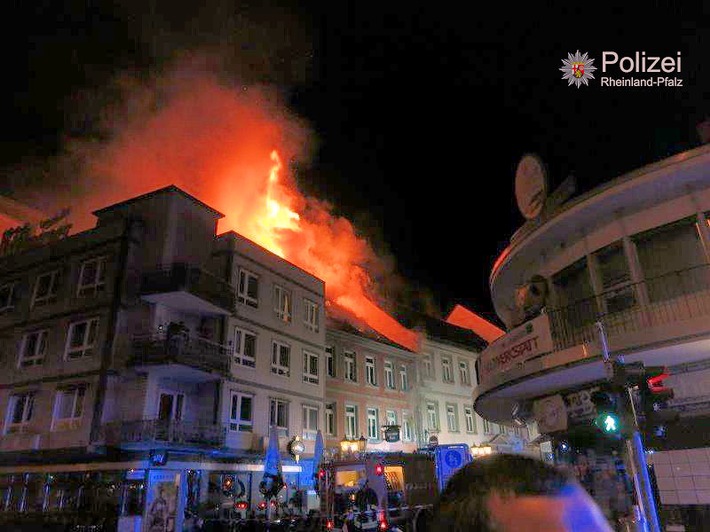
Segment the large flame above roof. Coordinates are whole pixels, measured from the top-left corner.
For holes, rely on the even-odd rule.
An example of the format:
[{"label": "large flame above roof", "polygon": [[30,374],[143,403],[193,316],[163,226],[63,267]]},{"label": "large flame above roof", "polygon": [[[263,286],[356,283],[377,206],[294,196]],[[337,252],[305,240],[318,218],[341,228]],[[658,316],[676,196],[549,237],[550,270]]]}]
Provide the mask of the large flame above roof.
[{"label": "large flame above roof", "polygon": [[[327,301],[359,324],[363,322],[387,338],[411,350],[418,350],[417,334],[404,327],[383,310],[373,280],[374,275],[381,278],[387,267],[345,217],[335,215],[332,205],[301,193],[295,179],[292,162],[307,158],[312,135],[303,122],[287,112],[275,94],[263,88],[226,85],[216,77],[194,69],[183,68],[165,74],[148,85],[132,86],[124,105],[108,115],[109,142],[71,144],[72,157],[81,159],[86,179],[61,201],[80,199],[87,212],[173,183],[226,215],[219,223],[219,232],[233,230],[325,281]],[[88,217],[84,222],[74,219],[77,230],[90,226]]]}]

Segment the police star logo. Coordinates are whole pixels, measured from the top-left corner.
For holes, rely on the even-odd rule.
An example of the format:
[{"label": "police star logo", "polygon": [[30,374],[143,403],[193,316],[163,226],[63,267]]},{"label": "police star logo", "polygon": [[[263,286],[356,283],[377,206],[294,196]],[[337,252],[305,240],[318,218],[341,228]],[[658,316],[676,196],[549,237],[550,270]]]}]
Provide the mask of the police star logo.
[{"label": "police star logo", "polygon": [[562,60],[563,65],[559,70],[563,72],[562,80],[568,80],[568,86],[575,84],[578,89],[581,84],[588,85],[589,79],[595,79],[593,73],[597,68],[593,66],[594,59],[588,57],[588,53],[580,54],[578,49],[575,54],[568,53],[568,58]]}]

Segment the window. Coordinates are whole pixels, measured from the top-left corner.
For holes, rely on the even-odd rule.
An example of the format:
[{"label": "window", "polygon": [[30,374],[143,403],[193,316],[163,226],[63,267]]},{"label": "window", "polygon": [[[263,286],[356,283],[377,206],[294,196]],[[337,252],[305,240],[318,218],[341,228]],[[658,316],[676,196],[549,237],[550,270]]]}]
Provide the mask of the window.
[{"label": "window", "polygon": [[367,437],[370,439],[379,439],[378,426],[378,410],[375,408],[367,408]]},{"label": "window", "polygon": [[345,434],[346,438],[351,439],[356,438],[358,433],[358,420],[357,405],[345,405]]},{"label": "window", "polygon": [[289,376],[290,366],[290,346],[279,341],[274,340],[272,344],[272,359],[271,372],[278,375]]},{"label": "window", "polygon": [[317,407],[308,405],[303,405],[302,414],[303,412],[303,440],[315,440],[318,429],[318,424],[319,410]]},{"label": "window", "polygon": [[25,367],[42,364],[46,355],[48,331],[46,329],[25,334],[22,340],[18,362],[19,367]]},{"label": "window", "polygon": [[373,357],[366,357],[365,360],[366,382],[369,384],[374,386],[377,385],[376,374],[376,370],[375,361]]},{"label": "window", "polygon": [[326,358],[326,363],[327,375],[330,377],[336,377],[336,365],[334,347],[332,346],[325,346]]},{"label": "window", "polygon": [[247,270],[241,269],[239,273],[238,296],[238,302],[257,308],[258,306],[258,291],[259,281],[258,276]]},{"label": "window", "polygon": [[460,380],[461,384],[466,385],[470,385],[470,379],[469,366],[467,361],[459,361],[459,366]]},{"label": "window", "polygon": [[388,389],[395,389],[394,364],[390,361],[385,361],[384,365],[384,369],[385,385]]},{"label": "window", "polygon": [[391,410],[387,410],[386,413],[386,423],[388,426],[397,425],[397,415],[395,411]]},{"label": "window", "polygon": [[439,429],[438,408],[436,402],[427,402],[426,407],[427,412],[428,428],[432,430],[438,431]]},{"label": "window", "polygon": [[472,406],[464,406],[465,421],[466,429],[467,433],[476,433],[476,426],[474,410]]},{"label": "window", "polygon": [[234,337],[234,358],[236,363],[245,366],[253,368],[255,367],[256,346],[256,335],[249,331],[248,331],[235,326]]},{"label": "window", "polygon": [[345,352],[343,356],[344,364],[344,379],[353,382],[357,382],[357,378],[356,357],[355,353],[349,352]]},{"label": "window", "polygon": [[57,298],[59,275],[59,270],[54,271],[42,274],[37,278],[34,288],[31,306],[33,307],[37,307],[49,304],[55,302]]},{"label": "window", "polygon": [[285,322],[291,322],[292,316],[292,297],[290,291],[279,285],[274,285],[273,290],[273,301],[274,311],[277,318]]},{"label": "window", "polygon": [[449,432],[458,432],[459,428],[458,423],[458,412],[457,405],[449,403],[448,402],[446,406],[447,420],[447,424]]},{"label": "window", "polygon": [[99,321],[97,317],[92,319],[71,323],[69,329],[65,354],[65,359],[77,359],[92,356],[96,340]]},{"label": "window", "polygon": [[288,435],[288,407],[289,405],[287,401],[279,399],[270,399],[270,426],[274,426],[278,429],[279,435]]},{"label": "window", "polygon": [[569,324],[573,329],[595,321],[598,313],[591,282],[590,273],[585,257],[552,276],[552,281],[556,303],[560,310],[560,316],[561,322]]},{"label": "window", "polygon": [[483,419],[483,433],[486,435],[492,434],[492,424],[488,421],[489,420]]},{"label": "window", "polygon": [[442,357],[442,378],[444,382],[453,382],[453,379],[451,363],[451,359],[447,357]]},{"label": "window", "polygon": [[631,276],[622,242],[619,241],[598,251],[594,254],[603,292],[603,301],[606,307],[605,312],[612,313],[622,311],[635,305],[635,296]]},{"label": "window", "polygon": [[649,299],[652,302],[668,300],[689,293],[696,293],[707,289],[706,268],[698,267],[706,263],[696,218],[691,217],[633,236]]},{"label": "window", "polygon": [[401,365],[399,375],[400,373],[400,388],[402,391],[406,391],[409,389],[408,380],[408,373],[407,366],[405,365]]},{"label": "window", "polygon": [[402,413],[402,439],[405,441],[411,441],[415,438],[412,430],[412,423],[410,415],[406,413]]},{"label": "window", "polygon": [[35,396],[34,392],[27,392],[29,393],[15,394],[10,396],[9,404],[5,428],[5,433],[15,433],[26,432],[32,419]]},{"label": "window", "polygon": [[423,377],[429,379],[434,379],[434,371],[433,366],[432,359],[431,355],[425,355],[423,361]]},{"label": "window", "polygon": [[58,390],[57,392],[53,418],[53,423],[52,430],[57,431],[75,429],[79,427],[84,409],[84,400],[86,392],[86,385],[80,385]]},{"label": "window", "polygon": [[335,403],[327,403],[325,409],[325,431],[327,435],[335,436],[337,431],[336,428],[336,408]]},{"label": "window", "polygon": [[318,356],[315,354],[310,352],[304,351],[303,354],[303,381],[308,383],[315,384],[319,384],[319,379]]},{"label": "window", "polygon": [[319,305],[316,303],[308,299],[304,299],[304,324],[306,328],[315,332],[319,332]]},{"label": "window", "polygon": [[14,293],[15,283],[8,283],[0,286],[0,313],[8,312],[14,308]]},{"label": "window", "polygon": [[77,296],[83,296],[94,295],[102,292],[105,288],[106,275],[105,274],[106,261],[105,257],[100,257],[83,262],[80,269]]},{"label": "window", "polygon": [[247,432],[252,432],[253,428],[253,397],[242,393],[232,392],[231,397],[231,410],[229,427],[230,431]]}]

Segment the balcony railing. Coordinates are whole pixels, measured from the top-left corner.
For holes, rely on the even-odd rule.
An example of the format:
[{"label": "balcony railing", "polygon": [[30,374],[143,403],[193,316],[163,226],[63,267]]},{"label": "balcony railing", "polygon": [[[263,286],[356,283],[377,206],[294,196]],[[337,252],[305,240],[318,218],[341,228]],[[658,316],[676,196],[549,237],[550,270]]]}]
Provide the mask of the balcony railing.
[{"label": "balcony railing", "polygon": [[226,439],[226,426],[212,423],[152,419],[148,420],[124,421],[114,422],[104,425],[104,438],[107,445],[119,446],[134,444],[158,444],[180,446],[197,446],[224,447]]},{"label": "balcony railing", "polygon": [[180,364],[206,371],[214,371],[224,374],[229,372],[232,350],[231,348],[199,337],[177,335],[169,338],[163,333],[158,334],[133,336],[132,344],[132,355],[129,361],[130,365],[144,366],[142,365]]},{"label": "balcony railing", "polygon": [[560,350],[580,344],[598,341],[598,334],[594,324],[597,320],[602,322],[609,336],[641,331],[704,316],[710,316],[710,265],[703,265],[674,272],[633,284],[628,284],[567,306],[548,311],[555,349]]},{"label": "balcony railing", "polygon": [[186,291],[221,308],[230,311],[234,309],[236,301],[234,288],[226,281],[200,268],[183,263],[174,263],[166,267],[146,273],[141,277],[141,294],[153,294]]}]

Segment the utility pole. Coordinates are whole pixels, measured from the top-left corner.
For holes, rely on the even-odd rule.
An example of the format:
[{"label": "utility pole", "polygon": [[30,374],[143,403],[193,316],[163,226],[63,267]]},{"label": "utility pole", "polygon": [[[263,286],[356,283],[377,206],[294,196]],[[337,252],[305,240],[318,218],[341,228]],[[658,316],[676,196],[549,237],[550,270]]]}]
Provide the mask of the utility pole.
[{"label": "utility pole", "polygon": [[607,379],[611,381],[620,398],[622,418],[622,433],[625,439],[625,449],[627,456],[627,461],[631,466],[631,474],[635,489],[637,502],[640,512],[643,517],[642,530],[652,532],[661,532],[653,491],[650,480],[643,442],[641,436],[633,398],[633,389],[627,383],[623,357],[612,357],[609,352],[605,330],[602,321],[597,321],[596,325],[598,330],[604,363],[606,368]]}]

